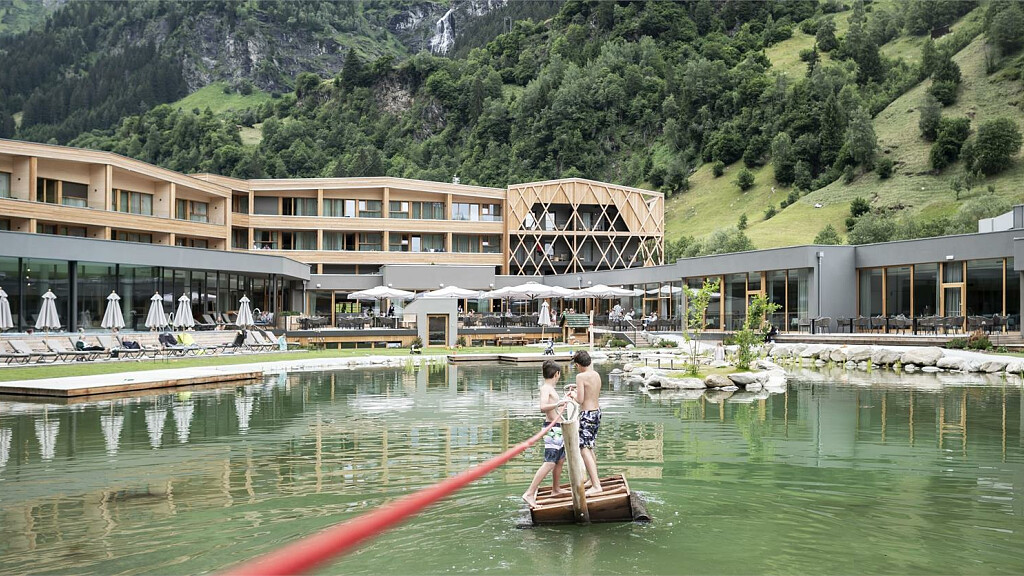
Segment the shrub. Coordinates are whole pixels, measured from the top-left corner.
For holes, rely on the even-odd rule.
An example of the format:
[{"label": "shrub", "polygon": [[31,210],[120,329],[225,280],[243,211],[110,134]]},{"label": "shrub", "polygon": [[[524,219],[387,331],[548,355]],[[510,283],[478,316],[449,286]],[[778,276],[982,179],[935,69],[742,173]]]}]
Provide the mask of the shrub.
[{"label": "shrub", "polygon": [[856,178],[856,173],[855,169],[853,165],[847,165],[843,172],[843,179],[845,184],[849,184],[853,182]]},{"label": "shrub", "polygon": [[1012,157],[1020,151],[1023,142],[1021,133],[1014,121],[1008,118],[999,118],[985,122],[979,126],[976,139],[972,151],[974,158],[974,168],[988,175],[994,174],[1006,168],[1010,165]]},{"label": "shrub", "polygon": [[764,218],[765,220],[769,220],[777,214],[777,209],[773,206],[769,206],[765,211]]},{"label": "shrub", "polygon": [[961,337],[952,338],[946,342],[945,347],[948,349],[959,349],[961,350],[967,348],[967,338]]},{"label": "shrub", "polygon": [[831,224],[827,224],[816,236],[813,241],[813,244],[818,245],[838,245],[842,244],[842,240],[835,229]]},{"label": "shrub", "polygon": [[467,346],[467,342],[465,336],[461,335],[457,338],[456,342],[456,346],[459,347],[465,347]]},{"label": "shrub", "polygon": [[894,162],[890,157],[883,157],[877,164],[876,171],[880,179],[887,179],[893,175]]},{"label": "shrub", "polygon": [[977,330],[970,335],[967,340],[966,348],[973,350],[989,350],[993,348],[993,346],[988,336],[982,330]]},{"label": "shrub", "polygon": [[950,105],[956,102],[958,85],[957,83],[950,81],[934,81],[928,92],[931,95],[944,106]]},{"label": "shrub", "polygon": [[423,347],[423,339],[417,336],[411,342],[410,347],[413,348]]},{"label": "shrub", "polygon": [[870,205],[867,199],[862,197],[858,197],[851,202],[850,209],[850,213],[851,217],[856,218],[870,211]]},{"label": "shrub", "polygon": [[754,175],[746,168],[742,168],[737,177],[736,184],[741,190],[745,191],[751,188],[754,183]]},{"label": "shrub", "polygon": [[737,229],[741,231],[746,229],[748,225],[748,218],[746,213],[742,213],[740,217],[737,225]]},{"label": "shrub", "polygon": [[712,168],[712,172],[714,177],[719,177],[723,175],[725,167],[725,163],[720,160],[713,162]]},{"label": "shrub", "polygon": [[676,342],[672,340],[668,339],[660,339],[657,344],[657,347],[664,348],[671,348],[676,346]]},{"label": "shrub", "polygon": [[613,338],[608,341],[607,346],[611,348],[624,348],[629,344],[625,340],[617,338]]}]

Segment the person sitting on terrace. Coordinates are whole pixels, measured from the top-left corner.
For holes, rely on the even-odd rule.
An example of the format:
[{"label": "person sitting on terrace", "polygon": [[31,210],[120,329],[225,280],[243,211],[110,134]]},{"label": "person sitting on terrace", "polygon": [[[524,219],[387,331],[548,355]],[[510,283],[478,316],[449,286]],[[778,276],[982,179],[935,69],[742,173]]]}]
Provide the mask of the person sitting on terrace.
[{"label": "person sitting on terrace", "polygon": [[393,304],[390,304],[388,309],[387,312],[387,316],[390,317],[394,317],[395,313],[395,309]]}]

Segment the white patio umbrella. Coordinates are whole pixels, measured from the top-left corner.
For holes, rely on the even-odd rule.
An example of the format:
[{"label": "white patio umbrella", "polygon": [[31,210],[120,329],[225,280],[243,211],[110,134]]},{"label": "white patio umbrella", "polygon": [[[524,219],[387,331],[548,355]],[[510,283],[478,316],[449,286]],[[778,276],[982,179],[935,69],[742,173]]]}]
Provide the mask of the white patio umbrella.
[{"label": "white patio umbrella", "polygon": [[239,302],[239,308],[235,324],[240,328],[252,327],[255,323],[253,315],[250,306],[250,301],[247,296],[243,295]]},{"label": "white patio umbrella", "polygon": [[542,298],[555,297],[564,299],[569,298],[569,299],[581,297],[578,290],[575,290],[559,286],[549,286],[550,291],[547,296],[541,296]]},{"label": "white patio umbrella", "polygon": [[416,296],[417,298],[432,299],[479,299],[481,295],[480,291],[465,289],[460,288],[456,286],[447,286],[437,290],[421,293]]},{"label": "white patio umbrella", "polygon": [[10,455],[10,447],[13,434],[12,429],[8,428],[0,428],[0,468],[5,467]]},{"label": "white patio umbrella", "polygon": [[598,298],[600,299],[625,297],[634,295],[632,290],[612,287],[602,284],[588,287],[577,291],[576,296],[582,298]]},{"label": "white patio umbrella", "polygon": [[162,440],[167,414],[167,410],[163,408],[154,407],[145,410],[145,420],[148,433],[149,433],[150,443],[153,448],[158,448],[162,445]]},{"label": "white patio umbrella", "polygon": [[238,420],[239,430],[240,434],[246,434],[249,428],[250,421],[254,406],[254,398],[248,394],[243,393],[235,395],[235,399],[236,415]]},{"label": "white patio umbrella", "polygon": [[190,427],[194,412],[194,402],[190,399],[183,402],[176,403],[172,408],[175,424],[177,437],[180,443],[187,443],[190,435]]},{"label": "white patio umbrella", "polygon": [[151,305],[148,312],[147,318],[144,325],[148,328],[153,329],[161,328],[168,325],[168,321],[163,308],[163,298],[157,291],[151,299]]},{"label": "white patio umbrella", "polygon": [[179,304],[173,319],[172,324],[175,328],[189,329],[195,327],[195,322],[191,310],[191,305],[189,296],[187,294],[183,294],[178,300]]},{"label": "white patio umbrella", "polygon": [[7,293],[0,287],[0,332],[14,327],[13,319]]},{"label": "white patio umbrella", "polygon": [[56,439],[59,432],[59,420],[49,421],[47,416],[44,411],[44,418],[35,420],[34,424],[35,430],[40,447],[42,460],[52,460],[55,455],[55,451]]},{"label": "white patio umbrella", "polygon": [[683,288],[669,285],[665,285],[658,289],[653,289],[646,291],[646,294],[653,295],[655,294],[666,295],[676,294],[682,291]]},{"label": "white patio umbrella", "polygon": [[100,416],[101,422],[101,426],[105,441],[106,451],[108,455],[113,456],[117,454],[119,447],[119,442],[125,416],[122,414],[103,414]]},{"label": "white patio umbrella", "polygon": [[408,291],[392,288],[388,286],[378,286],[370,289],[350,293],[348,298],[351,300],[368,300],[372,301],[382,299],[405,299],[412,298],[414,294]]},{"label": "white patio umbrella", "polygon": [[115,328],[119,329],[124,328],[125,324],[122,311],[119,303],[121,299],[113,290],[107,298],[107,306],[100,327],[110,329]]},{"label": "white patio umbrella", "polygon": [[538,320],[538,325],[545,327],[553,325],[552,320],[550,314],[550,307],[548,302],[545,300],[542,304]]},{"label": "white patio umbrella", "polygon": [[60,328],[60,322],[55,303],[56,296],[51,290],[47,290],[47,292],[42,296],[43,302],[39,315],[35,324],[36,329],[48,331],[52,329],[56,330]]}]

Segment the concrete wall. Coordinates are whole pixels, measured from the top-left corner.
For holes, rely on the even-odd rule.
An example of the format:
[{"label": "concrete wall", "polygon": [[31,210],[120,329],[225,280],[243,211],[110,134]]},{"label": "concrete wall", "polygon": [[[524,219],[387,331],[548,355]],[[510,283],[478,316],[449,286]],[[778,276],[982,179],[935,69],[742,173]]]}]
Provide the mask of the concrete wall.
[{"label": "concrete wall", "polygon": [[429,342],[428,333],[428,315],[434,315],[443,314],[448,316],[448,346],[454,346],[458,337],[458,326],[457,303],[456,299],[417,299],[409,302],[403,310],[403,314],[416,314],[417,334],[426,346]]},{"label": "concrete wall", "polygon": [[1014,237],[1023,234],[1018,230],[1005,231],[980,234],[969,234],[856,246],[856,268],[862,268],[909,264],[996,258],[1008,257],[1014,253]]},{"label": "concrete wall", "polygon": [[[490,290],[495,284],[495,267],[491,266],[413,265],[403,265],[389,264],[380,267],[382,284],[405,290],[417,289],[421,290],[428,289],[432,290],[440,288],[442,284],[446,286],[456,286],[467,289],[476,290]],[[520,283],[527,281],[521,279]]]}]

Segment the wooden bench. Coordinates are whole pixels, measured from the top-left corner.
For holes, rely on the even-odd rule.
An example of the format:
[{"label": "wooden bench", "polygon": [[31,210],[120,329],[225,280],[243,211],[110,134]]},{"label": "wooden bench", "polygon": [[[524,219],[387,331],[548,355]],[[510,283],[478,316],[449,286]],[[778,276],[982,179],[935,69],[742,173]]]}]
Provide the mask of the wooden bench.
[{"label": "wooden bench", "polygon": [[498,336],[495,340],[495,346],[525,346],[527,342],[526,338],[519,336]]}]

